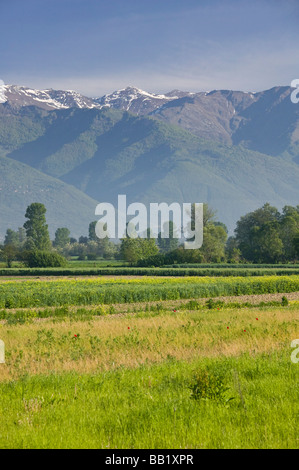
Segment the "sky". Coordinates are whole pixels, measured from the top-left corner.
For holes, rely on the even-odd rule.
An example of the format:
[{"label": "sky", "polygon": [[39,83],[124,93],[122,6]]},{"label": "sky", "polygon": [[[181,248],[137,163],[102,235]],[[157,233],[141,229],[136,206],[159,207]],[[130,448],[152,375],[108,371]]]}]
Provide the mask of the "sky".
[{"label": "sky", "polygon": [[40,89],[71,89],[93,98],[132,85],[154,93],[163,93],[176,89],[187,91],[210,91],[216,89],[229,89],[247,91],[260,91],[278,85],[290,85],[291,81],[299,77],[299,0],[77,0],[0,0],[0,82]]}]

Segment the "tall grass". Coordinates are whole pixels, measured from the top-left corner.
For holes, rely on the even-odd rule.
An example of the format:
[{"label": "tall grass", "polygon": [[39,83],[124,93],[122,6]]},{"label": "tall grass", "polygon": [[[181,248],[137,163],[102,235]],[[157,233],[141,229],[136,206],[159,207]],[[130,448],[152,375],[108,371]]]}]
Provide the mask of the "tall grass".
[{"label": "tall grass", "polygon": [[289,350],[291,340],[299,337],[298,312],[298,305],[283,307],[219,308],[196,310],[166,307],[158,304],[149,308],[145,304],[134,313],[114,315],[103,315],[102,307],[94,311],[82,307],[75,310],[60,308],[53,312],[53,317],[46,318],[48,311],[42,320],[33,315],[24,316],[20,322],[13,312],[1,326],[0,337],[5,342],[6,352],[6,363],[1,365],[0,381],[18,379],[23,373],[34,374],[57,373],[72,371],[93,373],[98,370],[108,370],[117,367],[137,367],[143,364],[161,362],[170,357],[179,360],[191,360],[198,357],[212,357],[235,356],[248,352],[254,354],[266,352],[284,348]]},{"label": "tall grass", "polygon": [[[91,374],[68,373],[56,375],[25,377],[18,381],[0,385],[1,400],[0,405],[0,448],[45,448],[144,449],[249,448],[263,449],[286,448],[298,448],[297,417],[298,407],[298,366],[290,361],[287,351],[253,356],[246,354],[238,357],[194,360],[190,362],[182,362],[170,359],[162,364],[145,365],[136,369],[120,368],[116,370]],[[227,397],[232,398],[229,402],[214,400],[211,394],[204,400],[192,398],[190,387],[197,373],[205,369],[208,375],[220,374],[224,377],[228,388]]]}]

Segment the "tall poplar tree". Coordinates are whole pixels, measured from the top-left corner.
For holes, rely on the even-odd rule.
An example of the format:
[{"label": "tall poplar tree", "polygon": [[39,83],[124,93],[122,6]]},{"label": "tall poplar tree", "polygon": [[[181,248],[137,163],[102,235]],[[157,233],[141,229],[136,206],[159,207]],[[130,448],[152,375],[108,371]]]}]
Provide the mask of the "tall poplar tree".
[{"label": "tall poplar tree", "polygon": [[27,240],[28,239],[32,240],[36,249],[43,250],[50,250],[52,245],[51,244],[48,227],[45,216],[46,210],[45,206],[41,203],[33,203],[28,206],[26,211],[25,216],[28,220],[24,223],[24,227],[26,231]]}]

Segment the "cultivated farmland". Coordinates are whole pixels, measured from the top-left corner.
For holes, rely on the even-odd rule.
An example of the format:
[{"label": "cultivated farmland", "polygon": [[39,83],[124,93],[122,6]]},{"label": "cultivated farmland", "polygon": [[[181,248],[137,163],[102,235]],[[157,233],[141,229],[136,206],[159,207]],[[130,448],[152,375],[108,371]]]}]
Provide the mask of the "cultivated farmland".
[{"label": "cultivated farmland", "polygon": [[291,361],[291,341],[299,337],[299,275],[284,276],[224,276],[142,277],[120,276],[77,278],[42,277],[38,279],[17,278],[0,280],[0,338],[5,342],[5,363],[0,364],[0,440],[2,448],[278,448],[298,448],[297,434],[298,400],[298,363]]}]

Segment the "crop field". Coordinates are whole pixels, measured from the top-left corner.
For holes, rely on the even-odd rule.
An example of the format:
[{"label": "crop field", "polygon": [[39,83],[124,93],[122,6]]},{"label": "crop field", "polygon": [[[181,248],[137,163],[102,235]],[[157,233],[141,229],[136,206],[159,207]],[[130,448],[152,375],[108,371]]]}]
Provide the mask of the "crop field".
[{"label": "crop field", "polygon": [[0,282],[0,308],[18,308],[23,307],[75,305],[104,304],[140,302],[167,300],[234,295],[245,295],[284,292],[294,292],[299,291],[299,275],[287,276],[235,277],[174,277],[162,278],[156,277],[136,278],[118,277],[90,279],[27,280],[22,282],[16,280]]},{"label": "crop field", "polygon": [[299,337],[299,275],[273,276],[202,277],[148,277],[53,278],[0,280],[0,338],[5,343],[5,363],[0,363],[0,448],[95,448],[110,449],[281,448],[298,448],[298,420],[299,364],[291,342]]},{"label": "crop field", "polygon": [[23,277],[34,276],[43,277],[54,276],[58,277],[63,276],[130,276],[150,276],[180,277],[184,276],[203,277],[227,277],[272,276],[278,276],[299,275],[299,268],[292,266],[258,267],[203,267],[181,266],[177,267],[173,266],[169,267],[155,267],[151,268],[145,267],[92,267],[90,264],[89,267],[49,268],[0,268],[0,277]]}]

